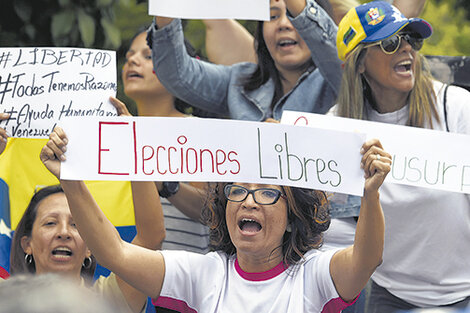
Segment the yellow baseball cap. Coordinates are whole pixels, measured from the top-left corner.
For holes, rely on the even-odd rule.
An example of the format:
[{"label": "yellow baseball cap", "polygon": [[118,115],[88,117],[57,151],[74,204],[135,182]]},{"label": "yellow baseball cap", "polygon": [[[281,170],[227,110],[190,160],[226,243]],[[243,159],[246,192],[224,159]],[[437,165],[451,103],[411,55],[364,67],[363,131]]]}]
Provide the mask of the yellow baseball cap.
[{"label": "yellow baseball cap", "polygon": [[426,21],[419,18],[414,18],[408,19],[394,6],[384,1],[372,1],[349,10],[339,24],[337,35],[337,47],[339,59],[344,61],[349,53],[361,42],[374,42],[382,40],[395,34],[406,26],[412,31],[418,34],[424,39],[432,35],[432,26]]}]

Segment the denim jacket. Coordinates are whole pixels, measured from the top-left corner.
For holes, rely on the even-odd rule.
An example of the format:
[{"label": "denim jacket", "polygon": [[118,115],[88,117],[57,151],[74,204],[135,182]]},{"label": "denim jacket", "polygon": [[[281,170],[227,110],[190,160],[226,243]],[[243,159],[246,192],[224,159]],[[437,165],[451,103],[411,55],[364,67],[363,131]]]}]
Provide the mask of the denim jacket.
[{"label": "denim jacket", "polygon": [[160,81],[173,95],[198,108],[214,113],[218,116],[224,116],[232,119],[262,121],[269,117],[279,120],[284,109],[324,114],[334,104],[341,79],[341,63],[337,56],[337,52],[335,43],[337,27],[324,10],[314,0],[308,0],[305,9],[295,18],[291,18],[292,23],[306,43],[311,52],[312,59],[317,68],[305,72],[299,79],[295,87],[280,99],[274,106],[271,113],[271,105],[274,94],[274,83],[271,79],[259,88],[248,92],[243,89],[242,80],[254,72],[256,64],[246,62],[228,66],[208,63],[189,56],[184,47],[182,26],[180,20],[176,19],[161,29],[156,29],[155,21],[149,29],[148,41],[151,47],[154,67]]},{"label": "denim jacket", "polygon": [[360,209],[361,203],[361,197],[357,196],[350,195],[337,193],[334,193],[329,196],[330,214],[331,218],[339,218],[354,217],[358,217]]}]

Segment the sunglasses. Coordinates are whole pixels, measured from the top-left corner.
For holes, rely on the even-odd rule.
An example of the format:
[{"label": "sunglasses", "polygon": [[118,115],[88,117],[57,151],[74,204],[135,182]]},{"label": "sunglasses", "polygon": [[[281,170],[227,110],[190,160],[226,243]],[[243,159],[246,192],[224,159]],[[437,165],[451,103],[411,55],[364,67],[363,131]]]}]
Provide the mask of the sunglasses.
[{"label": "sunglasses", "polygon": [[392,54],[396,52],[400,46],[402,38],[409,43],[413,50],[418,51],[422,48],[423,44],[423,39],[418,37],[415,35],[407,33],[400,34],[396,34],[390,37],[378,42],[376,42],[366,46],[366,48],[371,46],[380,45],[382,51],[386,54]]}]

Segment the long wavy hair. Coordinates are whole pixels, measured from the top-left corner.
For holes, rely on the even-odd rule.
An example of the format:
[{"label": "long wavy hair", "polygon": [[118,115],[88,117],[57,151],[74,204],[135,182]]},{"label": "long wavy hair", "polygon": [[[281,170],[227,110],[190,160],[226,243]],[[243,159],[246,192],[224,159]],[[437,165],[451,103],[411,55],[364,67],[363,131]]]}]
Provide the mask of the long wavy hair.
[{"label": "long wavy hair", "polygon": [[[347,57],[344,64],[341,86],[337,100],[338,106],[338,112],[339,116],[358,119],[367,119],[365,106],[366,104],[365,99],[373,103],[373,99],[371,99],[370,87],[359,71],[359,66],[366,56],[366,51],[365,44],[360,43]],[[415,66],[414,70],[415,76],[415,81],[414,86],[410,92],[408,97],[409,109],[409,118],[406,125],[417,127],[424,127],[426,120],[432,129],[432,121],[433,115],[439,123],[440,120],[437,111],[436,102],[437,98],[433,88],[432,80],[433,80],[429,67],[424,57],[419,52],[415,52]]]},{"label": "long wavy hair", "polygon": [[[282,186],[281,187],[287,198],[288,222],[291,226],[291,232],[286,231],[283,238],[283,242],[281,246],[276,248],[273,252],[277,249],[282,249],[283,259],[284,264],[291,265],[296,264],[304,255],[308,250],[319,248],[323,241],[322,233],[329,228],[330,220],[327,196],[324,192],[315,190]],[[228,183],[214,183],[210,192],[207,205],[203,208],[203,219],[210,229],[210,241],[211,249],[224,252],[230,256],[236,254],[236,248],[230,238],[226,221],[226,206],[228,201],[224,194],[224,188]]]},{"label": "long wavy hair", "polygon": [[[29,274],[27,273],[36,274],[36,269],[33,255],[31,263],[26,262],[25,258],[26,254],[21,245],[21,238],[24,236],[31,237],[33,225],[36,219],[38,207],[41,201],[50,196],[59,193],[65,193],[60,185],[53,185],[41,189],[34,194],[17,227],[13,235],[10,257],[10,271],[12,275],[19,274]],[[91,262],[90,266],[84,267],[81,268],[81,275],[85,280],[87,284],[91,284],[96,267],[96,259],[91,255]]]}]

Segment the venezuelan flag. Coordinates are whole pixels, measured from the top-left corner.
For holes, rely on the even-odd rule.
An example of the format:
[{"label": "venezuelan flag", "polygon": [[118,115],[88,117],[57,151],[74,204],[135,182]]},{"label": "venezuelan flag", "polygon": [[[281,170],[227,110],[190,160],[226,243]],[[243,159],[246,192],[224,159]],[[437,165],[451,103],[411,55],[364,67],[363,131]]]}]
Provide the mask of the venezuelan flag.
[{"label": "venezuelan flag", "polygon": [[[37,187],[58,184],[58,180],[49,172],[39,159],[39,155],[42,148],[46,143],[46,139],[9,138],[7,146],[0,158],[0,277],[7,276],[9,268],[9,258],[12,235],[11,231],[15,229]],[[86,183],[97,202],[111,222],[115,225],[124,240],[131,241],[135,235],[135,222],[131,188],[129,182],[111,182],[91,181]],[[108,271],[98,266],[96,275],[107,275]]]}]

